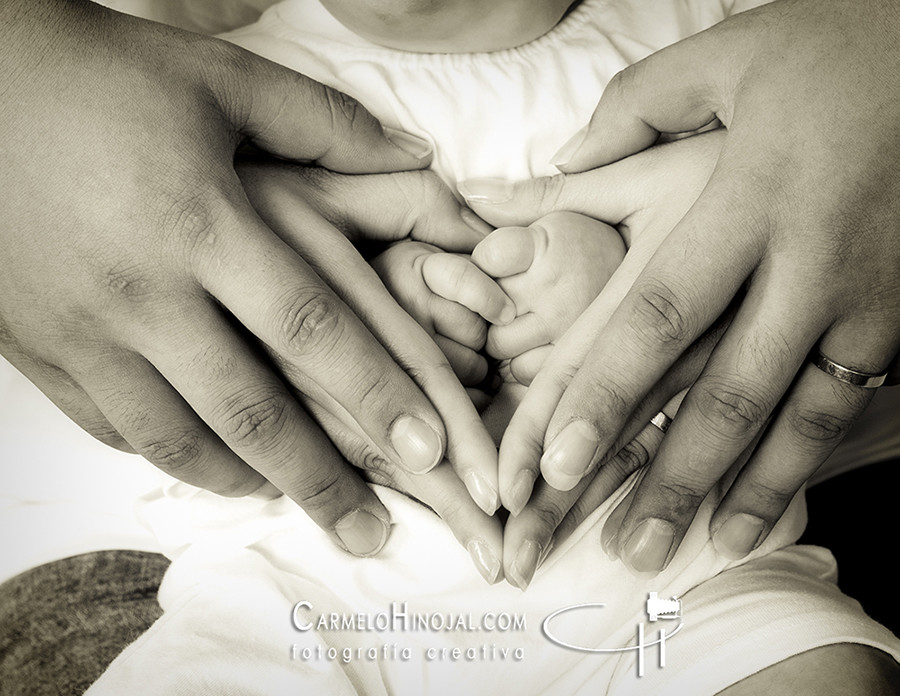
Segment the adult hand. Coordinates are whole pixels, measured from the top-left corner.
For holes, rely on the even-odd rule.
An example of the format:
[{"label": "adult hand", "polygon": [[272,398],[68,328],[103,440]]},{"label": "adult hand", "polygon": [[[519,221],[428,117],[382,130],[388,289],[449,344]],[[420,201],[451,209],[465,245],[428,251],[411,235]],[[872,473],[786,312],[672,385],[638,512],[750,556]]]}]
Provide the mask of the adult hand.
[{"label": "adult hand", "polygon": [[460,187],[481,216],[496,225],[520,224],[523,219],[537,219],[553,210],[570,210],[615,224],[629,247],[624,259],[596,299],[560,339],[531,384],[507,427],[500,449],[501,500],[512,513],[504,531],[504,571],[507,578],[524,589],[551,543],[558,541],[591,512],[633,472],[649,462],[662,440],[662,433],[648,421],[663,408],[671,417],[678,402],[666,402],[693,382],[726,325],[721,322],[703,336],[669,370],[632,413],[612,449],[615,454],[604,467],[573,479],[543,466],[544,433],[572,375],[576,373],[622,298],[671,230],[698,197],[713,170],[724,139],[725,131],[717,131],[656,147],[606,167],[579,174],[561,175],[505,186],[497,182],[466,182]]},{"label": "adult hand", "polygon": [[238,172],[250,200],[272,230],[305,259],[348,304],[411,373],[425,375],[435,395],[435,403],[458,417],[447,421],[450,436],[446,452],[452,466],[440,466],[424,474],[412,475],[388,458],[344,408],[322,388],[270,350],[273,359],[294,386],[296,395],[322,425],[346,459],[363,470],[366,479],[395,488],[423,502],[440,515],[470,554],[479,572],[491,584],[501,579],[502,534],[499,520],[491,516],[498,506],[495,460],[475,460],[478,450],[452,434],[458,420],[467,418],[469,430],[476,431],[480,420],[431,335],[394,301],[371,266],[360,257],[351,243],[390,243],[404,238],[404,245],[436,245],[458,252],[469,252],[490,228],[458,203],[434,173],[417,171],[388,174],[347,176],[319,169],[274,162],[238,165]]},{"label": "adult hand", "polygon": [[661,245],[573,377],[547,428],[544,467],[577,476],[604,460],[635,407],[678,358],[745,287],[736,316],[690,392],[625,517],[615,543],[621,558],[635,570],[654,573],[667,566],[702,499],[742,452],[765,429],[755,451],[720,504],[710,526],[718,550],[731,558],[743,557],[762,542],[796,492],[836,446],[870,400],[873,391],[833,377],[808,362],[813,349],[846,368],[871,375],[883,374],[900,347],[900,242],[900,142],[895,136],[900,104],[900,7],[894,2],[828,0],[782,0],[730,19],[624,70],[607,88],[582,143],[563,152],[563,171],[574,172],[610,162],[650,145],[660,133],[687,132],[718,118],[729,131],[718,165],[699,200]]},{"label": "adult hand", "polygon": [[402,336],[382,343],[304,260],[261,221],[248,202],[232,164],[237,145],[246,140],[277,155],[348,172],[388,171],[420,167],[428,161],[427,146],[401,135],[386,138],[379,124],[355,102],[314,82],[222,42],[120,15],[88,2],[8,0],[0,6],[0,42],[4,47],[0,77],[4,193],[0,207],[0,350],[85,430],[112,444],[132,448],[177,477],[222,494],[239,496],[258,489],[267,479],[298,502],[335,541],[356,554],[375,553],[387,536],[388,513],[291,394],[284,378],[255,347],[259,341],[292,370],[286,381],[303,392],[312,382],[344,410],[389,460],[412,471],[426,471],[441,461],[448,438],[460,442],[458,462],[492,462],[496,451],[446,364],[426,361],[412,379],[398,364]]}]

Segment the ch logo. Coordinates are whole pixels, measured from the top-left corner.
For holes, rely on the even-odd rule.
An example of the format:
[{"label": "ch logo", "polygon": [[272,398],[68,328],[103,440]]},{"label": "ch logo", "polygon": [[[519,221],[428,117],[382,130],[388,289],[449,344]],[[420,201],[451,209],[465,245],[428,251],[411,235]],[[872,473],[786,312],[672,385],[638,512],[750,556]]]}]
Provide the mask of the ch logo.
[{"label": "ch logo", "polygon": [[562,647],[582,652],[597,653],[616,653],[637,650],[637,676],[642,677],[644,673],[645,648],[659,645],[659,668],[665,667],[666,659],[666,641],[680,631],[683,626],[681,601],[675,597],[668,599],[660,599],[657,592],[650,592],[646,604],[646,612],[650,622],[654,623],[660,620],[675,620],[679,622],[668,634],[664,628],[659,628],[659,637],[649,642],[645,640],[645,626],[643,622],[638,623],[636,641],[634,645],[612,648],[582,646],[563,640],[551,631],[551,623],[553,619],[565,613],[591,608],[604,607],[606,603],[587,603],[565,607],[554,612],[545,618],[542,624],[542,632],[552,642]]}]

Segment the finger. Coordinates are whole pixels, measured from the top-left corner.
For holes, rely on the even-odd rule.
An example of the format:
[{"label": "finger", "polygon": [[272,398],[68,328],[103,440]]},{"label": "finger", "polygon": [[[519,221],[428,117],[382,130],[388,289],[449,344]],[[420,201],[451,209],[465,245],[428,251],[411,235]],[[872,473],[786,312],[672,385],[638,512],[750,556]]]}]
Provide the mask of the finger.
[{"label": "finger", "polygon": [[442,335],[456,342],[473,350],[479,350],[484,347],[488,330],[485,321],[475,313],[461,305],[433,294],[429,303],[429,309],[432,323],[437,334]]},{"label": "finger", "polygon": [[492,232],[476,246],[472,253],[472,262],[492,278],[502,278],[526,272],[530,267],[535,257],[535,237],[529,227],[502,227]]},{"label": "finger", "polygon": [[480,355],[473,350],[439,334],[434,337],[437,344],[446,357],[451,366],[463,385],[467,387],[473,387],[482,383],[487,374],[487,362],[484,357]]},{"label": "finger", "polygon": [[504,531],[504,573],[511,583],[523,590],[528,586],[536,570],[552,546],[562,543],[572,531],[599,508],[627,479],[630,475],[650,462],[664,435],[656,426],[645,426],[638,435],[621,449],[615,458],[591,479],[585,479],[570,491],[560,491],[540,482],[536,485],[534,496],[520,514],[510,517]]},{"label": "finger", "polygon": [[204,68],[212,73],[209,84],[216,87],[215,94],[222,109],[241,133],[269,152],[287,159],[316,162],[329,169],[351,173],[382,172],[421,168],[430,162],[433,148],[428,141],[415,135],[386,129],[360,104],[350,97],[300,74],[247,52],[237,46],[216,42],[216,56],[204,62]]},{"label": "finger", "polygon": [[[231,244],[223,245],[222,262],[213,254],[210,261],[216,272],[208,278],[210,288],[221,286],[220,296],[232,298],[256,333],[270,345],[278,343],[278,334],[292,336],[299,349],[308,344],[315,354],[311,358],[323,380],[310,380],[310,368],[291,350],[280,352],[296,386],[324,404],[342,408],[351,419],[356,419],[387,457],[398,447],[405,453],[398,461],[420,472],[433,454],[435,463],[441,460],[443,430],[431,404],[439,410],[447,433],[446,456],[480,507],[492,515],[500,501],[497,491],[497,450],[472,403],[435,342],[392,298],[373,269],[359,255],[350,242],[323,219],[299,205],[292,216],[281,210],[277,230],[296,253],[286,250],[265,230],[257,237],[246,233],[257,224],[238,225]],[[309,278],[309,269],[295,254],[315,265],[318,275],[310,281],[318,311],[311,314],[301,300],[279,320],[278,306],[293,294],[311,289],[297,284],[297,279]],[[225,270],[231,268],[232,278],[242,278],[241,267],[269,268],[272,255],[281,271],[262,274],[274,288],[259,282],[224,282]],[[337,303],[342,313],[336,316],[324,310],[334,298],[327,293],[318,294],[322,280],[337,291],[354,313],[345,321],[344,305]],[[329,358],[341,360],[353,354],[366,356],[356,367],[367,371],[362,380],[351,371],[327,364]],[[342,352],[315,349],[330,338],[341,341]],[[306,328],[297,322],[299,309],[306,313]],[[268,321],[259,315],[259,306],[269,309]],[[258,267],[247,263],[258,253]],[[350,396],[340,397],[343,387],[350,390]],[[398,414],[399,420],[389,421],[390,414]],[[415,378],[413,383],[399,365]],[[203,279],[209,272],[198,270]],[[279,289],[286,282],[289,290]],[[361,404],[359,394],[367,396]]]},{"label": "finger", "polygon": [[84,391],[67,372],[53,365],[24,355],[16,351],[7,351],[6,356],[10,363],[24,375],[67,416],[93,437],[103,443],[118,450],[134,454],[135,450],[106,418]]},{"label": "finger", "polygon": [[730,121],[730,103],[725,101],[730,93],[726,84],[733,76],[731,64],[724,66],[702,60],[711,39],[709,33],[700,33],[666,48],[622,70],[608,84],[586,130],[578,133],[551,159],[554,165],[567,172],[578,172],[619,160],[648,147],[655,142],[660,132],[677,133],[699,129],[717,118],[727,125]]},{"label": "finger", "polygon": [[[623,160],[585,172],[538,178],[515,183],[493,179],[469,180],[460,183],[458,187],[467,202],[482,218],[499,227],[517,225],[526,226],[554,211],[570,211],[615,225],[667,195],[669,191],[680,199],[687,188],[700,192],[709,179],[727,133],[722,129],[649,149]],[[684,172],[684,178],[671,177],[674,157],[678,157],[678,169]],[[667,233],[687,210],[677,210]]]},{"label": "finger", "polygon": [[517,317],[510,323],[504,326],[492,326],[488,329],[486,347],[488,354],[497,359],[513,358],[529,351],[549,344],[555,337],[555,333],[540,313],[530,312]]},{"label": "finger", "polygon": [[711,356],[702,374],[690,391],[652,469],[642,483],[621,529],[618,548],[624,562],[637,572],[655,573],[665,568],[678,546],[700,504],[710,490],[760,435],[775,407],[792,381],[821,328],[816,318],[801,324],[792,312],[797,311],[800,317],[816,317],[811,308],[805,305],[807,294],[801,286],[798,295],[778,284],[765,284],[765,269],[759,271],[760,282],[753,285],[744,300],[734,322]]},{"label": "finger", "polygon": [[449,188],[431,171],[400,172],[389,175],[361,175],[349,177],[318,167],[296,166],[266,161],[243,163],[237,168],[245,190],[264,220],[275,229],[291,230],[290,226],[278,223],[282,217],[296,214],[300,199],[354,241],[373,240],[388,242],[409,238],[432,244],[446,251],[469,253],[492,228],[468,208],[460,205]]},{"label": "finger", "polygon": [[[356,316],[297,254],[266,230],[257,219],[244,214],[244,220],[211,251],[212,259],[198,265],[197,272],[204,287],[235,315],[238,320],[295,369],[294,386],[322,403],[329,398],[344,406],[384,453],[417,473],[434,467],[442,458],[445,437],[440,418],[409,377],[397,365]],[[348,369],[347,356],[365,356],[365,363],[354,360],[354,369]],[[260,269],[259,276],[247,277],[246,268]]]},{"label": "finger", "polygon": [[310,408],[334,436],[336,444],[351,462],[367,471],[374,482],[394,488],[426,504],[444,520],[457,539],[467,550],[478,571],[490,585],[501,580],[502,531],[498,520],[486,514],[474,502],[463,484],[451,468],[442,466],[422,475],[412,476],[381,458],[374,446],[362,432],[346,426],[317,404],[309,404]]},{"label": "finger", "polygon": [[[709,238],[704,222],[735,181],[724,178],[711,185],[676,229],[662,243],[592,346],[590,354],[573,378],[547,430],[547,443],[541,463],[542,476],[554,487],[570,487],[605,456],[635,405],[689,347],[724,311],[762,255],[762,236],[758,230],[748,230],[740,240],[733,235]],[[723,229],[742,229],[748,224],[740,205],[731,203]],[[687,251],[705,247],[709,254],[698,254]]]},{"label": "finger", "polygon": [[509,363],[509,368],[512,376],[520,385],[529,386],[546,362],[553,350],[553,345],[545,345],[525,352],[511,359]]},{"label": "finger", "polygon": [[124,351],[117,351],[114,356],[104,355],[101,363],[84,355],[73,373],[104,416],[137,452],[164,472],[183,481],[224,496],[241,496],[254,492],[266,482],[264,476],[248,466],[221,441],[153,367],[138,355]]},{"label": "finger", "polygon": [[[110,399],[110,409],[119,409],[122,415],[113,417],[139,451],[173,475],[192,482],[201,477],[206,488],[226,494],[239,495],[257,489],[265,479],[297,503],[340,546],[357,556],[376,554],[387,539],[390,517],[375,495],[351,469],[319,428],[263,360],[246,346],[213,308],[195,307],[190,326],[172,326],[165,351],[150,343],[142,350],[164,379],[152,383],[148,374],[141,395],[121,393],[118,379],[102,398]],[[189,408],[177,400],[167,384],[175,384]],[[246,470],[245,461],[252,469],[253,483],[239,480]],[[205,483],[207,477],[220,479],[215,487]],[[146,393],[156,394],[157,404],[147,398]],[[208,429],[192,413],[200,414]],[[206,337],[199,343],[196,336]]]},{"label": "finger", "polygon": [[483,317],[486,321],[497,324],[507,324],[516,317],[516,307],[496,283],[468,259],[462,256],[450,254],[433,254],[424,258],[422,265],[422,274],[426,284],[434,293],[448,300],[458,303]]},{"label": "finger", "polygon": [[[818,469],[843,438],[871,400],[875,390],[845,383],[808,363],[787,395],[780,409],[748,463],[744,466],[711,520],[710,528],[716,548],[723,556],[733,559],[742,558],[762,544],[798,491]],[[859,354],[859,331],[851,332],[831,330],[822,342],[822,351],[840,357],[839,364],[852,366],[859,371],[881,373],[889,355],[882,350],[883,359],[861,361],[850,357]]]}]

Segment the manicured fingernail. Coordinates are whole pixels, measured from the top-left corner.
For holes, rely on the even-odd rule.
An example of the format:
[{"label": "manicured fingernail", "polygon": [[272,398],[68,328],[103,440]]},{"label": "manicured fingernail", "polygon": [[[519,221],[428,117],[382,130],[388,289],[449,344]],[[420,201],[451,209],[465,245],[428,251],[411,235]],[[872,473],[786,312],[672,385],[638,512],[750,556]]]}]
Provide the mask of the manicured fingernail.
[{"label": "manicured fingernail", "polygon": [[516,474],[510,489],[508,507],[511,514],[515,516],[521,513],[531,496],[536,478],[536,472],[530,469],[522,469]]},{"label": "manicured fingernail", "polygon": [[282,496],[284,494],[270,482],[267,481],[255,491],[249,494],[249,497],[267,501],[276,499]]},{"label": "manicured fingernail", "polygon": [[744,513],[737,513],[731,517],[718,529],[713,538],[713,543],[718,553],[731,560],[737,560],[743,558],[754,549],[765,526],[765,521],[755,516]]},{"label": "manicured fingernail", "polygon": [[622,552],[623,560],[630,569],[639,573],[659,573],[664,567],[675,537],[675,530],[671,523],[657,518],[649,518],[642,521],[629,538]]},{"label": "manicured fingernail", "polygon": [[514,560],[509,572],[509,580],[517,587],[522,590],[526,590],[532,579],[537,568],[541,553],[541,546],[530,540],[526,540],[521,543],[518,549]]},{"label": "manicured fingernail", "polygon": [[489,584],[494,584],[498,581],[501,567],[498,557],[486,543],[477,539],[472,539],[466,546],[469,553],[479,572]]},{"label": "manicured fingernail", "polygon": [[556,152],[551,159],[551,164],[558,167],[568,163],[580,148],[584,141],[588,132],[588,126],[585,126],[577,132]]},{"label": "manicured fingernail", "polygon": [[461,205],[460,212],[460,217],[470,228],[478,233],[483,238],[487,236],[493,229],[488,223],[483,220],[475,213],[467,207]]},{"label": "manicured fingernail", "polygon": [[440,437],[428,424],[417,418],[410,416],[402,416],[394,422],[390,436],[393,447],[399,456],[405,468],[412,473],[425,473],[438,464],[442,455],[442,445]]},{"label": "manicured fingernail", "polygon": [[570,490],[580,481],[590,468],[599,446],[599,439],[593,426],[584,421],[576,420],[569,424],[556,437],[543,455],[541,461],[541,471],[544,477],[551,486],[563,491]]},{"label": "manicured fingernail", "polygon": [[428,158],[433,153],[433,146],[427,140],[403,131],[387,127],[383,127],[383,131],[385,136],[391,143],[420,160]]},{"label": "manicured fingernail", "polygon": [[517,310],[514,303],[508,301],[504,306],[500,313],[498,321],[499,325],[504,326],[510,324],[517,316]]},{"label": "manicured fingernail", "polygon": [[364,510],[357,509],[342,517],[335,525],[335,532],[348,551],[356,556],[365,557],[377,554],[387,541],[389,530],[387,523],[378,517]]},{"label": "manicured fingernail", "polygon": [[491,516],[495,513],[499,506],[499,493],[482,474],[472,471],[468,471],[464,476],[464,481],[468,491],[474,501],[487,515]]},{"label": "manicured fingernail", "polygon": [[458,191],[467,201],[486,204],[498,204],[506,202],[512,199],[513,191],[513,185],[507,180],[491,178],[469,179],[458,183]]}]

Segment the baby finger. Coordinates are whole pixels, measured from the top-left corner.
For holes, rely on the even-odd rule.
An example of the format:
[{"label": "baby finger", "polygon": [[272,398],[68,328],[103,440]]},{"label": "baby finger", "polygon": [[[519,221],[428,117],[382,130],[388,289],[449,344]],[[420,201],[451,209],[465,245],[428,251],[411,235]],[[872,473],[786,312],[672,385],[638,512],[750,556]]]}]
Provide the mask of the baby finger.
[{"label": "baby finger", "polygon": [[425,259],[422,266],[422,274],[426,284],[431,291],[444,298],[458,303],[478,314],[491,323],[503,325],[508,324],[516,318],[516,308],[513,302],[492,279],[465,257],[451,254],[434,254]]}]

